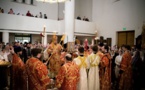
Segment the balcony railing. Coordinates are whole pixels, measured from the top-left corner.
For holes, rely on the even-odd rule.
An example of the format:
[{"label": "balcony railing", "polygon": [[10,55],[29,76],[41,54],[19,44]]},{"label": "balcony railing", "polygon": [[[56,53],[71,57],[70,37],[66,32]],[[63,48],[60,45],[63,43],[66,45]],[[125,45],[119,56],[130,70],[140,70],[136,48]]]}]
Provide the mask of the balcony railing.
[{"label": "balcony railing", "polygon": [[[38,32],[42,32],[43,30],[44,24],[46,27],[46,33],[52,33],[54,31],[58,32],[58,34],[63,34],[65,32],[64,27],[64,20],[59,21],[55,20],[47,19],[38,18],[25,16],[14,15],[8,14],[0,14],[0,31],[7,30],[11,32],[17,31],[17,33],[22,32],[29,32],[33,33]],[[74,33],[80,35],[85,35],[83,34],[88,35],[86,34],[90,35],[93,35],[95,32],[96,28],[95,23],[91,22],[88,22],[79,20],[75,20],[75,28]]]}]

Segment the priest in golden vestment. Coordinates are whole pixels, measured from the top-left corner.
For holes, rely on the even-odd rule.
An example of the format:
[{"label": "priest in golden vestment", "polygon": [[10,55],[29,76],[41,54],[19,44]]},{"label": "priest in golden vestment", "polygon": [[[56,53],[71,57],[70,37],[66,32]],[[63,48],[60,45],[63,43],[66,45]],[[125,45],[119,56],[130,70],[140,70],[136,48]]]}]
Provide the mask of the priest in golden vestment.
[{"label": "priest in golden vestment", "polygon": [[41,57],[41,49],[35,48],[31,50],[32,56],[34,57],[31,57],[31,58],[27,60],[26,65],[26,67],[28,75],[28,89],[31,90],[47,90],[47,85],[49,84],[50,80],[48,76],[48,73],[47,66],[44,64],[39,60]]},{"label": "priest in golden vestment", "polygon": [[56,77],[56,87],[60,90],[77,90],[77,84],[79,80],[79,68],[73,61],[72,63],[72,58],[71,54],[66,54],[65,59],[66,63],[62,66],[57,76]]},{"label": "priest in golden vestment", "polygon": [[99,90],[111,90],[111,57],[109,53],[108,54],[109,48],[107,45],[102,47],[102,51],[104,54],[102,57],[101,61],[100,62],[100,68],[104,68],[103,69],[101,69],[105,71],[102,71],[102,73],[100,73],[101,78],[100,83],[100,87],[101,89]]},{"label": "priest in golden vestment", "polygon": [[27,77],[25,65],[23,61],[21,60],[20,55],[22,54],[22,50],[21,47],[15,47],[14,49],[15,53],[13,52],[12,67],[12,90],[27,90]]},{"label": "priest in golden vestment", "polygon": [[57,43],[57,36],[54,34],[52,38],[52,41],[47,50],[49,58],[48,56],[49,60],[50,58],[49,62],[49,66],[50,72],[51,73],[55,74],[53,75],[56,76],[62,64],[62,63],[61,59],[60,61],[61,51],[63,48],[60,44]]}]

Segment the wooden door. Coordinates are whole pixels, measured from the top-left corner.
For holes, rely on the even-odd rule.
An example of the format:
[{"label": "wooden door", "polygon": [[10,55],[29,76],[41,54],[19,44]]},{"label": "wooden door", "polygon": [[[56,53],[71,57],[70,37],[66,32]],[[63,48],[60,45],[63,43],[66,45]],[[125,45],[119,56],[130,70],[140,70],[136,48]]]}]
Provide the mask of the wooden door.
[{"label": "wooden door", "polygon": [[122,32],[118,32],[118,43],[117,43],[119,47],[123,45],[124,43],[124,45],[128,45],[133,46],[134,44],[134,31],[120,31]]},{"label": "wooden door", "polygon": [[119,47],[123,45],[124,44],[126,44],[126,33],[124,32],[119,32],[118,35],[118,45]]},{"label": "wooden door", "polygon": [[132,46],[134,46],[134,40],[135,40],[134,36],[134,32],[127,32],[127,43],[125,44]]}]

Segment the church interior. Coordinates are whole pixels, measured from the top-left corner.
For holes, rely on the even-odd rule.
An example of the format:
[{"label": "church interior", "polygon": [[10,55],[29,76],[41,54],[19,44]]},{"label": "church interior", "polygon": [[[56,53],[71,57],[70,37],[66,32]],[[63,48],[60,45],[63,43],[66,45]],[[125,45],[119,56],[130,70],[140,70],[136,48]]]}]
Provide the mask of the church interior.
[{"label": "church interior", "polygon": [[[137,56],[133,52],[140,50],[140,55],[142,59],[141,75],[145,75],[144,70],[145,72],[145,0],[0,0],[0,62],[0,73],[3,77],[0,77],[0,90],[33,90],[29,88],[25,89],[18,88],[20,89],[13,89],[13,77],[12,79],[13,74],[11,74],[13,70],[13,61],[7,60],[10,63],[4,63],[8,65],[2,65],[1,61],[5,61],[10,58],[8,57],[5,59],[3,55],[3,46],[7,49],[7,44],[10,50],[12,45],[14,52],[15,50],[15,45],[19,44],[21,47],[22,45],[24,50],[26,47],[27,56],[26,60],[31,58],[31,53],[29,52],[33,49],[27,50],[27,47],[34,48],[38,47],[42,49],[44,56],[43,56],[46,60],[42,60],[47,62],[48,59],[50,59],[49,64],[53,56],[53,53],[50,54],[51,50],[54,49],[53,44],[51,48],[51,43],[57,41],[58,45],[59,44],[75,57],[73,53],[78,51],[77,56],[79,56],[79,47],[84,47],[84,51],[87,47],[91,49],[93,53],[93,46],[98,44],[98,49],[104,45],[108,45],[111,58],[113,66],[113,58],[115,58],[116,47],[117,48],[123,47],[123,45],[127,45],[131,47],[132,53],[132,60],[134,60],[133,56]],[[103,89],[103,85],[100,81],[100,89],[90,89],[88,83],[88,89],[71,89],[74,90],[145,90],[145,84],[137,85],[131,89],[125,89],[115,88],[120,86],[115,80],[111,78],[112,82],[111,83],[110,89]],[[114,63],[115,67],[111,70],[115,72],[113,74],[111,71],[111,77],[115,76],[116,72],[115,71],[117,66],[115,60]],[[68,90],[66,89],[58,89],[49,87],[49,89],[35,89],[38,90]],[[25,56],[22,56],[22,61],[26,64],[25,60]],[[65,57],[65,55],[61,55],[59,58]],[[137,50],[133,49],[137,46]],[[141,80],[145,80],[144,76]],[[29,87],[28,82],[26,87]],[[88,75],[89,75],[89,70],[87,71]],[[145,81],[138,81],[144,83]],[[45,54],[45,52],[46,51],[49,53]],[[51,71],[50,64],[49,70]],[[55,47],[58,49],[61,47]],[[112,56],[112,51],[114,56]],[[101,56],[100,60],[103,58]],[[50,47],[50,52],[49,49],[49,45]],[[133,63],[137,61],[135,60]],[[56,80],[57,83],[57,77]]]}]

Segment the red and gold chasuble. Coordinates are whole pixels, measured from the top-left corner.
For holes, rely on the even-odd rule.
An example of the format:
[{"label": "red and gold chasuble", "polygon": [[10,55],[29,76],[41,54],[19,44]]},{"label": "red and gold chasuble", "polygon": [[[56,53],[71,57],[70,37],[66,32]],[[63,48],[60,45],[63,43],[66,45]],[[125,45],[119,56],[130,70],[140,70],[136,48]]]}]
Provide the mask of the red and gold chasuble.
[{"label": "red and gold chasuble", "polygon": [[61,68],[57,76],[56,77],[56,85],[58,89],[59,87],[59,90],[76,90],[77,88],[77,84],[79,80],[79,67],[73,62],[69,62],[65,64],[64,64]]},{"label": "red and gold chasuble", "polygon": [[120,63],[120,68],[123,72],[120,76],[119,90],[131,90],[132,86],[132,69],[131,65],[132,59],[131,54],[127,51],[123,54],[121,64]]},{"label": "red and gold chasuble", "polygon": [[103,72],[99,75],[101,75],[100,86],[101,90],[111,90],[111,57],[109,53],[107,53],[103,55],[101,60],[100,67],[104,69],[101,69],[105,71],[101,71]]},{"label": "red and gold chasuble", "polygon": [[62,52],[60,57],[61,63],[62,66],[65,62],[65,58],[66,52]]},{"label": "red and gold chasuble", "polygon": [[56,76],[62,64],[62,62],[60,58],[61,54],[62,46],[60,44],[56,44],[56,45],[52,43],[52,45],[51,43],[47,50],[49,56],[51,54],[52,55],[50,59],[49,68],[50,68],[50,72],[55,74]]},{"label": "red and gold chasuble", "polygon": [[49,77],[48,76],[48,71],[46,65],[45,65],[38,59],[33,57],[27,60],[29,61],[26,62],[26,66],[28,75],[28,84],[29,90],[47,90],[46,87],[49,83],[50,81]]},{"label": "red and gold chasuble", "polygon": [[25,65],[21,59],[17,54],[15,54],[13,55],[12,64],[12,86],[13,90],[27,90],[27,77]]},{"label": "red and gold chasuble", "polygon": [[103,55],[103,53],[101,51],[98,51],[97,53],[100,57],[101,59]]}]

